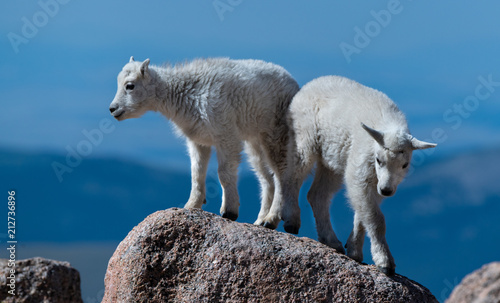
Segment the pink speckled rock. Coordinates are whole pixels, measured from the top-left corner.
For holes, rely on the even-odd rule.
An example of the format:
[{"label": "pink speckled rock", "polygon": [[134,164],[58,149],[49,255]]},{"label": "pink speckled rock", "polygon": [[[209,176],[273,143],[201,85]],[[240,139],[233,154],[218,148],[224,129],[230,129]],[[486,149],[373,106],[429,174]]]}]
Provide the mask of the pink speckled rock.
[{"label": "pink speckled rock", "polygon": [[391,278],[381,273],[373,266],[362,265],[318,242],[307,238],[302,238],[253,225],[234,222],[204,211],[173,208],[152,214],[132,230],[120,244],[109,262],[105,280],[106,289],[103,302],[405,302],[438,302],[425,287],[398,274]]},{"label": "pink speckled rock", "polygon": [[36,257],[28,259],[15,261],[16,278],[15,289],[15,297],[8,293],[9,289],[7,280],[11,269],[8,265],[8,259],[0,259],[0,302],[5,303],[13,302],[20,303],[29,303],[33,302],[42,303],[83,303],[80,287],[80,273],[67,262],[63,262]]},{"label": "pink speckled rock", "polygon": [[468,275],[462,280],[460,284],[456,286],[446,303],[500,303],[500,262],[494,262],[484,266]]}]

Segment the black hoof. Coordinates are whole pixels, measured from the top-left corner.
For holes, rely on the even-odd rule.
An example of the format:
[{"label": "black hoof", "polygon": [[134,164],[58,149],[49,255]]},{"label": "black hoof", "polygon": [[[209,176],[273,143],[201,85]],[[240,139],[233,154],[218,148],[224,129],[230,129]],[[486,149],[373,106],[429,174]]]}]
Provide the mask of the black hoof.
[{"label": "black hoof", "polygon": [[238,214],[230,212],[222,212],[221,215],[223,218],[231,219],[230,220],[234,221],[238,218]]},{"label": "black hoof", "polygon": [[336,253],[343,254],[345,255],[346,253],[344,249],[343,249],[341,245],[339,248],[333,248],[338,252]]},{"label": "black hoof", "polygon": [[395,274],[395,268],[381,267],[377,267],[379,271],[383,273],[388,276],[394,276]]},{"label": "black hoof", "polygon": [[203,204],[207,204],[207,200],[205,199],[204,198]]},{"label": "black hoof", "polygon": [[277,227],[272,224],[268,222],[265,222],[261,225],[264,227],[270,229],[274,229],[272,230],[277,229],[275,228]]},{"label": "black hoof", "polygon": [[284,227],[285,231],[292,234],[298,234],[299,230],[299,227],[291,225],[289,225],[285,224]]}]

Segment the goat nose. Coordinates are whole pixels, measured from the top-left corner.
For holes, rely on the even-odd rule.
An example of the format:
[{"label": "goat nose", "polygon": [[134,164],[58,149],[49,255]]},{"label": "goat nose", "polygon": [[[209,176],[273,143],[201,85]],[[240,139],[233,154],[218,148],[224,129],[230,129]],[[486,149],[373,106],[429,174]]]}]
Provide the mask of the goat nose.
[{"label": "goat nose", "polygon": [[390,196],[394,193],[393,192],[390,188],[385,188],[381,189],[381,194],[384,196]]},{"label": "goat nose", "polygon": [[112,113],[117,110],[118,107],[114,106],[110,106],[109,111],[110,109],[110,113]]}]

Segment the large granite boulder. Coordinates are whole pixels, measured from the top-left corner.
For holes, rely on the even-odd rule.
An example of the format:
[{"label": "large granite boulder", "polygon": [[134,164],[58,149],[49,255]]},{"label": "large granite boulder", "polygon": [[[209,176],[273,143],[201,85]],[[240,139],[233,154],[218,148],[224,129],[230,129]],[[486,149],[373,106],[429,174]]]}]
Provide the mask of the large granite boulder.
[{"label": "large granite boulder", "polygon": [[105,294],[103,302],[399,302],[410,303],[437,302],[433,295],[423,286],[400,275],[389,277],[380,272],[373,266],[363,265],[314,240],[302,238],[253,225],[234,222],[204,211],[173,208],[152,214],[132,230],[120,244],[109,262],[105,280]]}]

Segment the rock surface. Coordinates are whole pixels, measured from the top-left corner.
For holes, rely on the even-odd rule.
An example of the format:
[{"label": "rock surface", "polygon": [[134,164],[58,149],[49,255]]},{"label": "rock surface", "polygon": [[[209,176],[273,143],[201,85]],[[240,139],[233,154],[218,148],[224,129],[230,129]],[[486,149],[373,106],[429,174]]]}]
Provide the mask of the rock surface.
[{"label": "rock surface", "polygon": [[462,280],[460,284],[456,286],[449,298],[446,301],[446,303],[500,303],[500,262],[494,262],[484,266],[468,275]]},{"label": "rock surface", "polygon": [[390,278],[379,272],[374,266],[362,265],[318,242],[307,238],[302,238],[252,225],[233,222],[202,210],[173,209],[153,213],[132,230],[120,244],[109,262],[105,280],[105,294],[103,302],[406,302],[438,302],[425,287],[400,275]]},{"label": "rock surface", "polygon": [[78,271],[70,266],[68,262],[55,261],[37,257],[32,259],[20,260],[15,261],[15,282],[15,297],[7,292],[12,289],[7,285],[11,283],[9,278],[11,267],[8,267],[8,259],[0,259],[0,301],[3,302],[29,303],[33,302],[46,303],[79,303],[83,302],[81,297],[80,282],[80,276]]}]

